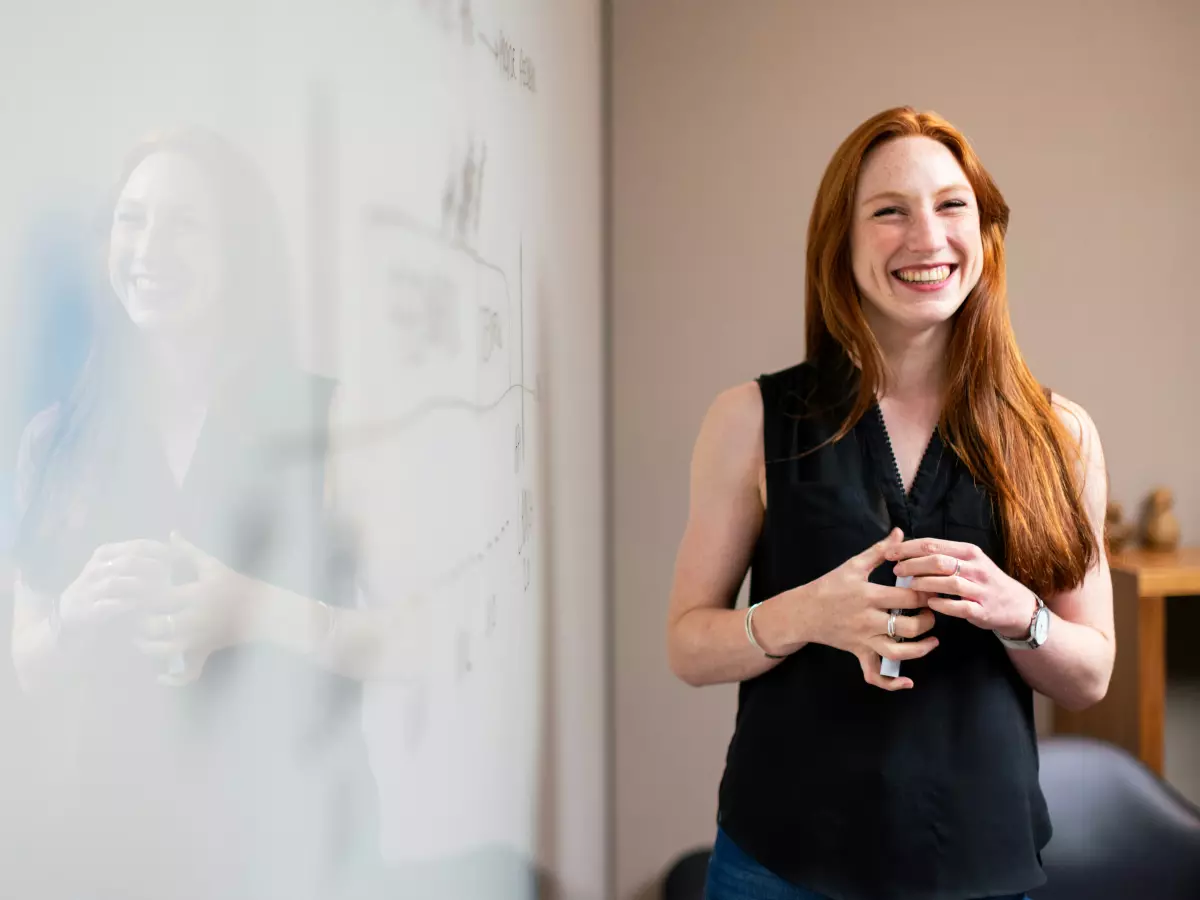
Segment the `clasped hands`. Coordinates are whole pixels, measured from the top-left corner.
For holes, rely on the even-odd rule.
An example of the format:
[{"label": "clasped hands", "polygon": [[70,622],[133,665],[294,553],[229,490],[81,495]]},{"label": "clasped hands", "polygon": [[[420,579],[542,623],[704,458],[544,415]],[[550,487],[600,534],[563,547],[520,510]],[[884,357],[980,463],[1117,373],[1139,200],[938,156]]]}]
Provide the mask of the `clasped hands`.
[{"label": "clasped hands", "polygon": [[65,643],[130,638],[140,652],[163,661],[159,682],[173,686],[195,681],[211,653],[247,640],[253,627],[254,580],[238,573],[175,533],[168,542],[144,539],[102,545],[96,549],[78,577],[60,596],[58,613],[60,633]]},{"label": "clasped hands", "polygon": [[[937,637],[921,637],[934,626],[934,612],[966,620],[975,626],[1015,638],[1027,634],[1037,603],[1034,593],[1000,569],[979,547],[971,543],[925,538],[905,541],[899,528],[886,537],[812,583],[808,601],[804,605],[805,629],[814,641],[848,651],[858,657],[866,682],[888,690],[912,688],[912,678],[881,676],[879,667],[883,656],[900,661],[924,656],[937,648]],[[869,579],[872,572],[885,561],[894,561],[895,576],[913,576],[908,588],[872,584]],[[889,610],[921,610],[916,615],[896,617],[893,629],[900,642],[888,637]]]}]

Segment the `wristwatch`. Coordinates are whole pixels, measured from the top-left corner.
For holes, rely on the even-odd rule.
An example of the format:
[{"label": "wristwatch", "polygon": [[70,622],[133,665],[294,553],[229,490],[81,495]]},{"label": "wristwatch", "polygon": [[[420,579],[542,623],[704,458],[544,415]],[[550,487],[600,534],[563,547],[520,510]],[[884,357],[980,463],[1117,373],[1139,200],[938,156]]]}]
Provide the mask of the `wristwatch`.
[{"label": "wristwatch", "polygon": [[1036,649],[1046,642],[1050,620],[1050,612],[1040,597],[1034,595],[1037,602],[1037,608],[1031,620],[1028,637],[1016,639],[1008,638],[995,632],[997,637],[1005,646],[1015,649]]}]

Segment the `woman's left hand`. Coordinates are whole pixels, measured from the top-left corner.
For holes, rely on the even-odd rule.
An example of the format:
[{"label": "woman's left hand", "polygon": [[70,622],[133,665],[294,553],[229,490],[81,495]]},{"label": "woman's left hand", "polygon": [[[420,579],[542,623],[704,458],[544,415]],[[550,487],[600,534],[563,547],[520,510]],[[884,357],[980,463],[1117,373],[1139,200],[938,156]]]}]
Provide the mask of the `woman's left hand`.
[{"label": "woman's left hand", "polygon": [[[928,607],[936,612],[965,619],[978,627],[994,631],[1006,637],[1017,639],[1027,636],[1038,605],[1034,593],[1001,570],[984,551],[974,544],[937,539],[916,539],[901,543],[886,554],[888,559],[897,560],[895,576],[913,576],[911,589],[929,594]],[[938,597],[937,594],[950,594],[959,599]]]},{"label": "woman's left hand", "polygon": [[188,570],[189,579],[168,589],[162,600],[143,620],[138,648],[144,653],[163,658],[166,670],[159,678],[160,683],[176,686],[186,684],[198,678],[209,656],[218,650],[244,642],[250,625],[249,606],[253,593],[253,580],[236,572],[219,560],[188,542],[175,533],[170,540],[179,566]]}]

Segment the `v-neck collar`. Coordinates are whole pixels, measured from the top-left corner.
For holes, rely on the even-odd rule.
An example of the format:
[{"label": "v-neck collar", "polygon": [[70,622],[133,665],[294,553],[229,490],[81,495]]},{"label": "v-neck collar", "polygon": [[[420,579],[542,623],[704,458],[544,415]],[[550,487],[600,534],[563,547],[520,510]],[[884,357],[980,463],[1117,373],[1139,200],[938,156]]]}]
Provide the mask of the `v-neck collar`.
[{"label": "v-neck collar", "polygon": [[877,400],[865,416],[869,424],[868,431],[873,436],[877,456],[880,463],[879,471],[880,481],[893,521],[901,525],[907,536],[911,536],[914,525],[924,511],[924,504],[929,494],[930,483],[938,468],[944,447],[940,437],[940,430],[935,427],[920,459],[913,480],[906,493],[897,460],[881,407]]},{"label": "v-neck collar", "polygon": [[143,468],[133,473],[133,477],[143,480],[149,478],[159,484],[163,499],[170,497],[182,498],[195,492],[196,487],[205,477],[204,469],[208,466],[208,457],[211,453],[216,430],[223,428],[223,415],[213,398],[207,406],[197,432],[191,454],[181,480],[176,477],[168,449],[158,426],[145,410],[141,413],[138,425],[140,436],[137,440],[142,449],[134,453],[131,459],[139,460]]},{"label": "v-neck collar", "polygon": [[182,476],[178,475],[175,467],[176,461],[172,456],[172,450],[161,430],[156,429],[158,433],[158,444],[164,461],[170,473],[173,484],[180,490],[187,484],[198,460],[209,417],[210,407],[206,405],[200,412],[198,419],[192,426],[191,442],[182,466]]}]

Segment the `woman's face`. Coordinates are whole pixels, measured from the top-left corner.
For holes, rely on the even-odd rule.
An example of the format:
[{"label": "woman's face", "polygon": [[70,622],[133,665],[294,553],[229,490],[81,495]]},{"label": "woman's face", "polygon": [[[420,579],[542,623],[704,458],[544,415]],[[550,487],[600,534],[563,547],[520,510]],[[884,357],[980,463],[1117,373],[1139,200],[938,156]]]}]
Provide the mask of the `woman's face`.
[{"label": "woman's face", "polygon": [[957,159],[943,144],[925,137],[906,137],[889,141],[873,150],[864,161],[856,191],[851,239],[852,268],[869,320],[884,320],[907,331],[922,331],[949,321],[978,282],[983,262],[979,214],[975,195]]},{"label": "woman's face", "polygon": [[132,322],[144,332],[192,331],[214,321],[223,272],[218,213],[207,178],[193,161],[178,153],[156,152],[146,157],[131,173],[115,205],[110,237],[108,264],[111,284]]}]

